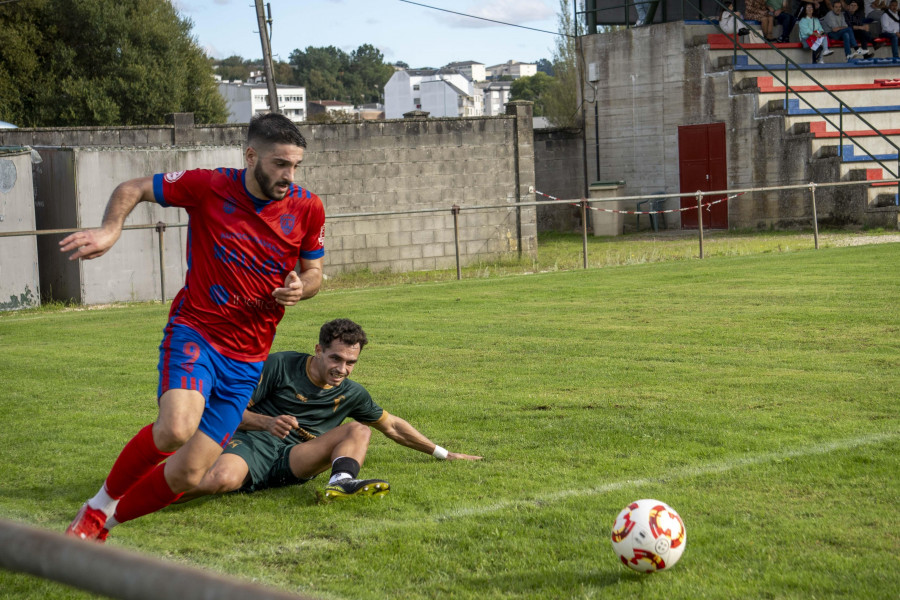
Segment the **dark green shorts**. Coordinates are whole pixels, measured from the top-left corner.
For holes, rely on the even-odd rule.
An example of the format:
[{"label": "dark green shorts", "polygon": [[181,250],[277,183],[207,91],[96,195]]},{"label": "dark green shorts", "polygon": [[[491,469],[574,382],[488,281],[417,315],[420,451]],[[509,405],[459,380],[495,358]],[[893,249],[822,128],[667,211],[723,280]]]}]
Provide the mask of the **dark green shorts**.
[{"label": "dark green shorts", "polygon": [[250,479],[239,491],[244,492],[252,492],[264,489],[305,483],[313,478],[304,479],[298,478],[290,471],[289,458],[290,450],[297,444],[283,441],[264,431],[244,431],[240,430],[235,432],[230,443],[226,447],[223,453],[238,455],[248,464]]}]

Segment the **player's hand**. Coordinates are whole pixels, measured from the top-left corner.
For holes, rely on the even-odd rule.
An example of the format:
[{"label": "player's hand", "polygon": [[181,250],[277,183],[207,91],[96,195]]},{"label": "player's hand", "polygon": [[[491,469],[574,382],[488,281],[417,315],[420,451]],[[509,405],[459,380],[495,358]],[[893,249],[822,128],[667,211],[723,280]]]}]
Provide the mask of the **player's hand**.
[{"label": "player's hand", "polygon": [[102,256],[112,247],[119,237],[121,231],[109,231],[103,228],[98,228],[81,231],[71,234],[59,242],[61,252],[76,251],[69,256],[69,260],[86,259],[93,259]]},{"label": "player's hand", "polygon": [[284,439],[290,432],[294,428],[298,426],[298,423],[295,417],[288,415],[279,415],[271,420],[266,430],[271,434],[280,439]]},{"label": "player's hand", "polygon": [[303,289],[303,284],[298,274],[293,270],[288,273],[284,283],[284,287],[276,288],[272,294],[278,303],[284,306],[293,306],[302,299]]},{"label": "player's hand", "polygon": [[470,455],[459,453],[449,452],[447,456],[447,461],[458,460],[466,460],[473,461],[480,460],[484,457],[478,456]]}]

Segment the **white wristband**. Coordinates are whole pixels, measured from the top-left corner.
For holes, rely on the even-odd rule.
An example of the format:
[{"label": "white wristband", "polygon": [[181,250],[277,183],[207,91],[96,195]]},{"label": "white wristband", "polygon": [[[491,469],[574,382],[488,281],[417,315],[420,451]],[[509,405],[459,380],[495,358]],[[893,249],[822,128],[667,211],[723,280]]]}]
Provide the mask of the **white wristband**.
[{"label": "white wristband", "polygon": [[436,445],[436,446],[432,454],[434,457],[440,460],[446,460],[448,456],[448,452],[445,448]]}]

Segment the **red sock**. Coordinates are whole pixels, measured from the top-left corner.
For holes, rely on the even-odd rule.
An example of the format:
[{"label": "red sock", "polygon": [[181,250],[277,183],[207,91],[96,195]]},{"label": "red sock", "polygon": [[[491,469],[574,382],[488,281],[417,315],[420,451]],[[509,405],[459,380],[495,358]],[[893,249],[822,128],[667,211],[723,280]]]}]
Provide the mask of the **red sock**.
[{"label": "red sock", "polygon": [[149,424],[139,431],[123,449],[114,464],[105,482],[107,492],[111,498],[116,499],[122,498],[135,484],[146,476],[162,461],[174,453],[161,452],[156,446],[153,440],[152,431],[153,424]]},{"label": "red sock", "polygon": [[173,492],[166,481],[164,473],[165,464],[161,464],[134,486],[121,500],[117,506],[114,517],[117,522],[122,523],[162,509],[177,500],[182,494]]}]

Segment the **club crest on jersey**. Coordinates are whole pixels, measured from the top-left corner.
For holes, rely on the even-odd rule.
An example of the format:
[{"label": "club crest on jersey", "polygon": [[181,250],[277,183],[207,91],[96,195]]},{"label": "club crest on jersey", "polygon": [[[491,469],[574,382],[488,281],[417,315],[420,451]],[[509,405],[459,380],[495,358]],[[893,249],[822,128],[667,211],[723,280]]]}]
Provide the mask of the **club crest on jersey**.
[{"label": "club crest on jersey", "polygon": [[285,235],[290,234],[293,229],[295,224],[295,220],[294,215],[288,214],[286,215],[282,215],[280,219],[280,225],[282,230]]},{"label": "club crest on jersey", "polygon": [[171,172],[165,174],[164,179],[169,183],[174,183],[184,175],[186,171],[182,170],[183,171]]},{"label": "club crest on jersey", "polygon": [[236,206],[233,200],[229,199],[225,199],[223,206],[223,211],[227,214],[232,214],[236,211]]},{"label": "club crest on jersey", "polygon": [[227,304],[230,296],[226,288],[220,285],[214,284],[209,289],[210,297],[214,303],[221,306]]}]

